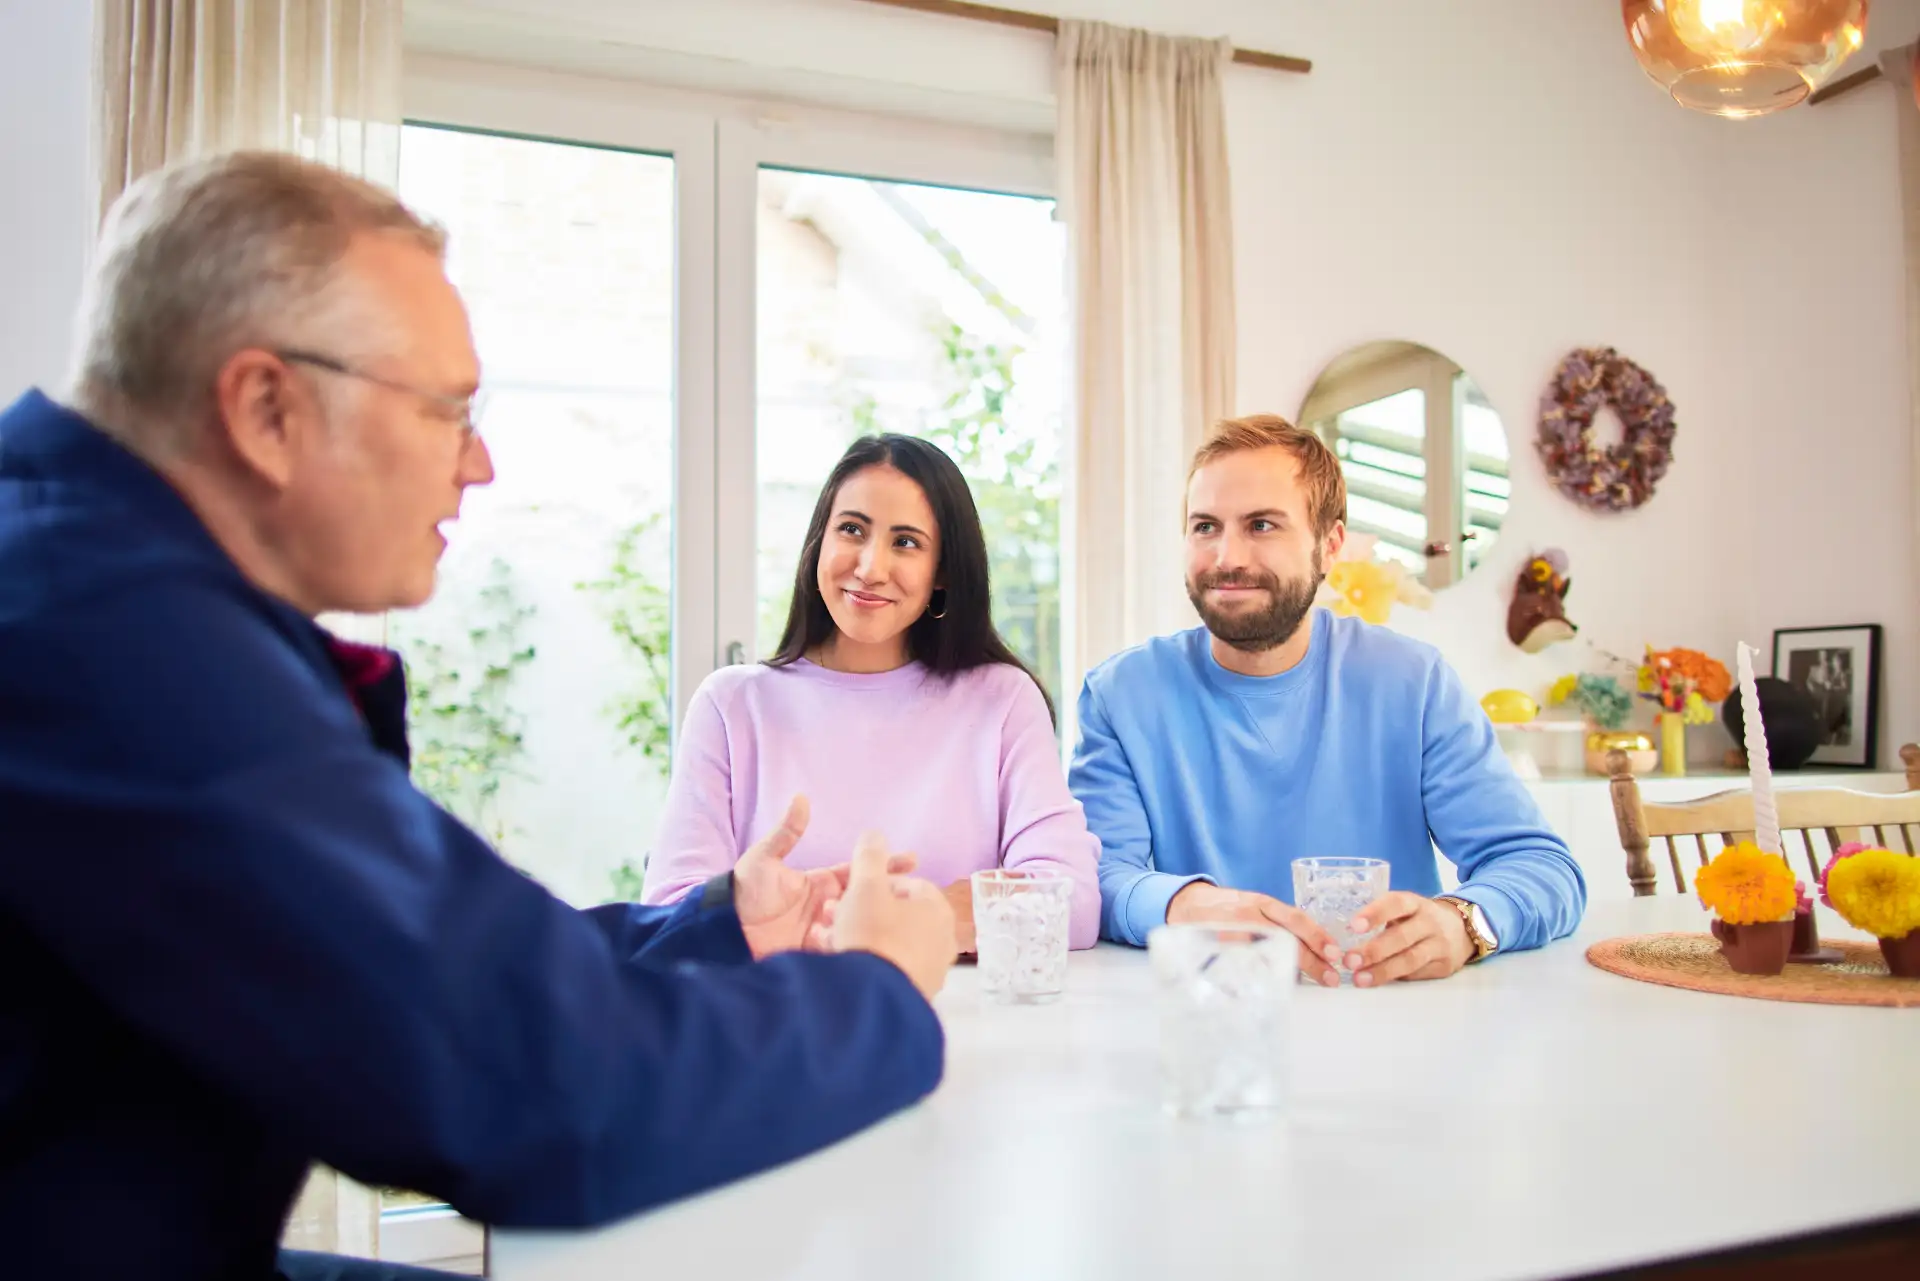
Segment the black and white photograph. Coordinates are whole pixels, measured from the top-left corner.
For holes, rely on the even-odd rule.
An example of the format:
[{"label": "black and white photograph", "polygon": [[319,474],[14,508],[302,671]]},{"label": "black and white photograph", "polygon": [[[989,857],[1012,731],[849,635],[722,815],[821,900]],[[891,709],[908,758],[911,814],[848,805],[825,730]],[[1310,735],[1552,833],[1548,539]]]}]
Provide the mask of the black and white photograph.
[{"label": "black and white photograph", "polygon": [[1782,629],[1774,633],[1773,674],[1803,692],[1813,706],[1820,740],[1809,764],[1870,769],[1877,766],[1877,717],[1880,628],[1879,624],[1813,629]]}]

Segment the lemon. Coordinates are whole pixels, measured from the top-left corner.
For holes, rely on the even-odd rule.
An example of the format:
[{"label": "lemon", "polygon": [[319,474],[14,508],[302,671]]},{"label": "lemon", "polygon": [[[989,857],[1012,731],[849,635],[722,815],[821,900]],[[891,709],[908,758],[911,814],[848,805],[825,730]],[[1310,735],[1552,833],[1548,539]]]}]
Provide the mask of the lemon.
[{"label": "lemon", "polygon": [[1489,719],[1498,724],[1520,724],[1534,720],[1540,711],[1535,700],[1517,689],[1501,689],[1490,692],[1481,699],[1481,706]]}]

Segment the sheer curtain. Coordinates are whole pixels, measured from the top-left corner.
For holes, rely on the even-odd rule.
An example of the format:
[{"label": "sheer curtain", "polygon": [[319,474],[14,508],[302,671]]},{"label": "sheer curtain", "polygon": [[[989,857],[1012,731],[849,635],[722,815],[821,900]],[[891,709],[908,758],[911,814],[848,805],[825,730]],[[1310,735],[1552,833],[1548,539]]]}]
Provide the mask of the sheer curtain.
[{"label": "sheer curtain", "polygon": [[1230,193],[1221,80],[1232,49],[1227,42],[1168,37],[1091,22],[1062,20],[1056,56],[1061,209],[1072,240],[1075,352],[1073,430],[1076,463],[1072,528],[1067,531],[1077,572],[1069,663],[1075,677],[1121,648],[1193,621],[1184,591],[1181,516],[1186,459],[1215,421],[1229,415],[1234,397],[1235,317]]},{"label": "sheer curtain", "polygon": [[401,0],[95,0],[94,102],[98,217],[133,180],[166,162],[198,154],[240,148],[286,149],[391,187],[397,184],[401,87]]},{"label": "sheer curtain", "polygon": [[[94,63],[96,223],[131,182],[167,162],[242,147],[289,151],[394,189],[398,185],[402,82],[402,12],[400,0],[94,0]],[[385,618],[329,615],[321,622],[347,638],[379,644],[385,637]]]}]

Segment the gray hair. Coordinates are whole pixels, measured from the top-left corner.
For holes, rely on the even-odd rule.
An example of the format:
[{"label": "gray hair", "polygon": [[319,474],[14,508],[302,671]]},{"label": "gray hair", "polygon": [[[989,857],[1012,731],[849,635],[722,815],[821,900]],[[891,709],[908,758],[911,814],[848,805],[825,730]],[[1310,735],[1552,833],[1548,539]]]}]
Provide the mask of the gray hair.
[{"label": "gray hair", "polygon": [[377,185],[279,151],[236,151],[173,164],[148,174],[127,188],[106,216],[79,311],[73,391],[76,405],[129,448],[149,457],[183,451],[214,410],[215,380],[222,365],[244,347],[296,345],[301,333],[365,334],[381,318],[368,316],[359,289],[339,268],[352,240],[368,233],[397,233],[444,258],[445,234]]}]

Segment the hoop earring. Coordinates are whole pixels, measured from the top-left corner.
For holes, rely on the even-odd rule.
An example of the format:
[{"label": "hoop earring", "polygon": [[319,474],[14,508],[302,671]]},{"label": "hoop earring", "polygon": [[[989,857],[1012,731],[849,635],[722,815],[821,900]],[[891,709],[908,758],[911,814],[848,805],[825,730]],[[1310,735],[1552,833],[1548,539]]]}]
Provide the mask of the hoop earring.
[{"label": "hoop earring", "polygon": [[939,589],[936,593],[940,599],[940,606],[938,610],[929,609],[928,616],[935,620],[943,619],[947,614],[945,589]]}]

